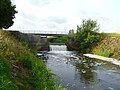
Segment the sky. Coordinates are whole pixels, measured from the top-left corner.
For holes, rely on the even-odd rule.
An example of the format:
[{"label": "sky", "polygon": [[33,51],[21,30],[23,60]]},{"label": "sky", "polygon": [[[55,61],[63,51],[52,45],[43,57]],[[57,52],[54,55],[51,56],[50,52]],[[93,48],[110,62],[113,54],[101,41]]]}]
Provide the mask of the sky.
[{"label": "sky", "polygon": [[120,0],[12,0],[13,4],[16,5],[16,10],[19,12],[16,14],[16,18],[14,20],[14,25],[8,29],[12,30],[16,30],[23,31],[29,30],[33,31],[37,30],[44,31],[68,31],[71,29],[72,29],[76,30],[77,26],[82,24],[82,20],[85,19],[87,19],[86,20],[90,18],[93,20],[97,20],[97,23],[100,24],[100,32],[120,32]]}]

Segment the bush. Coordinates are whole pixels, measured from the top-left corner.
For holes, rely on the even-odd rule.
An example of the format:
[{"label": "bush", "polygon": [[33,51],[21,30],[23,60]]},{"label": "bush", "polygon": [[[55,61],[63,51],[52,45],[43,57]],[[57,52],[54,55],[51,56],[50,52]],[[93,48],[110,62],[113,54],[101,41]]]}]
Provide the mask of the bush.
[{"label": "bush", "polygon": [[102,34],[98,33],[99,27],[99,25],[97,25],[97,21],[94,21],[90,19],[88,20],[83,20],[82,25],[78,26],[77,27],[77,32],[75,37],[75,41],[78,47],[79,47],[79,51],[83,53],[85,53],[90,52],[92,47],[95,45],[96,45],[96,43],[100,41],[101,37],[101,35]]}]

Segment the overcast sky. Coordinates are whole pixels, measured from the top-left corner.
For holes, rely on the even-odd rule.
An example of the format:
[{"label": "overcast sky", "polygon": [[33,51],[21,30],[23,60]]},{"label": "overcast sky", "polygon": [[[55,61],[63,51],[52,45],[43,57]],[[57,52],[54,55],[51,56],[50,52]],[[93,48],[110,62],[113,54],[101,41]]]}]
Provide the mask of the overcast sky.
[{"label": "overcast sky", "polygon": [[103,32],[120,32],[120,0],[12,0],[14,5],[16,5],[16,9],[18,12],[18,14],[16,14],[16,18],[14,20],[14,25],[8,29],[15,30],[32,30],[51,31],[68,31],[71,29],[76,29],[76,26],[81,24],[82,19],[88,19],[90,18],[94,20],[97,20],[98,24],[100,24],[100,31]]}]

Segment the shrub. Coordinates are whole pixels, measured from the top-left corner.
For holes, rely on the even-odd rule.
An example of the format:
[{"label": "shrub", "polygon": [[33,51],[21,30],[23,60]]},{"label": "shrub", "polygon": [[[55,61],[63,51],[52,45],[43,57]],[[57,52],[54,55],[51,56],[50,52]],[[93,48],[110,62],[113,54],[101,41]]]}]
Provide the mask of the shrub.
[{"label": "shrub", "polygon": [[99,32],[98,34],[99,26],[98,24],[97,26],[97,21],[94,21],[90,19],[88,20],[83,20],[82,25],[78,26],[77,27],[77,32],[75,37],[75,41],[79,48],[79,51],[83,53],[85,53],[90,52],[92,47],[95,45],[96,45],[97,41],[98,43],[101,38],[101,34]]}]

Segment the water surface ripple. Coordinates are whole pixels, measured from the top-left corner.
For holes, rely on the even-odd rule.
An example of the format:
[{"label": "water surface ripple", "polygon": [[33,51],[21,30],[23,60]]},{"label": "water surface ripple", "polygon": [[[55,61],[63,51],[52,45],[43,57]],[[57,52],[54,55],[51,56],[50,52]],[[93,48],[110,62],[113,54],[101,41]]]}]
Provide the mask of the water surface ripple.
[{"label": "water surface ripple", "polygon": [[[47,67],[55,74],[55,79],[58,84],[61,83],[63,87],[68,87],[68,90],[120,90],[120,69],[119,67],[106,62],[104,62],[100,60],[92,59],[81,56],[80,55],[80,54],[74,51],[66,51],[66,47],[61,45],[62,46],[55,46],[53,45],[49,47],[52,47],[51,51],[47,52],[44,56],[46,58],[43,58],[45,62]],[[53,48],[53,52],[52,50]]]}]

